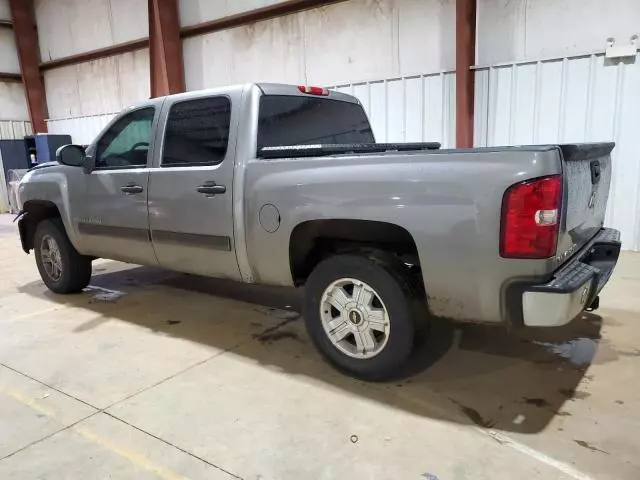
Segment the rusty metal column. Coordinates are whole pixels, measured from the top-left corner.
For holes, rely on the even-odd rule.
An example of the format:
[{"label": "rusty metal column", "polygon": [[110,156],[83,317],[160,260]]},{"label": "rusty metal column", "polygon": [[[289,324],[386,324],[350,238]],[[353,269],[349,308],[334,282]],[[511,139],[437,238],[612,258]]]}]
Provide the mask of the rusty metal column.
[{"label": "rusty metal column", "polygon": [[150,80],[151,98],[185,91],[184,70],[178,8],[178,0],[148,0],[149,20]]},{"label": "rusty metal column", "polygon": [[13,27],[20,67],[22,80],[25,91],[31,123],[34,133],[47,133],[47,127],[45,122],[46,110],[46,98],[44,84],[39,67],[39,46],[33,0],[10,0],[10,5]]},{"label": "rusty metal column", "polygon": [[476,0],[456,0],[456,147],[461,148],[473,147],[474,117],[474,79],[475,73],[471,68],[475,63],[476,25]]}]

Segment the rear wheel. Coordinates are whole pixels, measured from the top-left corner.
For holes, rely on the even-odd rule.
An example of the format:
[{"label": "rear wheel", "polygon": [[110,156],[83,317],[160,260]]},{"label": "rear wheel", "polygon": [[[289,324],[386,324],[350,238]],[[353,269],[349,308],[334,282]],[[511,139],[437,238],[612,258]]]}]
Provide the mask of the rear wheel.
[{"label": "rear wheel", "polygon": [[92,274],[91,258],[79,254],[70,241],[60,219],[48,219],[40,222],[37,227],[34,238],[34,250],[37,266],[41,277],[46,286],[55,293],[64,294],[79,292],[88,285]]},{"label": "rear wheel", "polygon": [[306,286],[305,315],[306,325],[313,342],[324,357],[338,369],[352,376],[366,380],[383,380],[393,377],[407,360],[412,351],[415,332],[415,324],[411,307],[412,298],[408,284],[395,263],[379,257],[345,254],[331,257],[321,262],[309,276]]}]

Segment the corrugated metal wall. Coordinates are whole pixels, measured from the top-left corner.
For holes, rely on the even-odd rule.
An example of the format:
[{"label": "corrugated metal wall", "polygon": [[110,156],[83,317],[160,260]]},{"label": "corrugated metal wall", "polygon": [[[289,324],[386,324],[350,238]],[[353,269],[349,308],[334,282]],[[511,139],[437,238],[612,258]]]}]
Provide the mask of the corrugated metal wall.
[{"label": "corrugated metal wall", "polygon": [[602,53],[530,62],[516,63],[478,68],[476,75],[476,115],[475,144],[480,146],[583,142],[616,141],[613,155],[613,174],[606,223],[622,231],[623,249],[640,251],[640,141],[640,55],[623,61],[605,59]]},{"label": "corrugated metal wall", "polygon": [[17,120],[0,120],[0,139],[4,140],[9,139],[22,139],[26,135],[30,135],[33,133],[31,124],[29,121]]},{"label": "corrugated metal wall", "polygon": [[412,142],[433,141],[440,142],[446,149],[455,145],[455,72],[441,72],[439,73],[399,77],[348,84],[341,84],[330,88],[356,96],[360,101],[368,114],[377,142]]}]

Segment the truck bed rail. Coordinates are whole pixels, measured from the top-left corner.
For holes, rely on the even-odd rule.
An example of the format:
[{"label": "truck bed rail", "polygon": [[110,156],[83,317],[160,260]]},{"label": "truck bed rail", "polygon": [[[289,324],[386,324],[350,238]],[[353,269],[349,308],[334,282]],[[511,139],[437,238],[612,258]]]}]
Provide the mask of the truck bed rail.
[{"label": "truck bed rail", "polygon": [[259,157],[266,159],[321,156],[352,154],[375,153],[394,151],[400,152],[430,150],[436,150],[440,148],[441,144],[437,142],[422,142],[418,143],[386,143],[364,144],[325,144],[307,145],[275,146],[265,147],[259,150]]}]

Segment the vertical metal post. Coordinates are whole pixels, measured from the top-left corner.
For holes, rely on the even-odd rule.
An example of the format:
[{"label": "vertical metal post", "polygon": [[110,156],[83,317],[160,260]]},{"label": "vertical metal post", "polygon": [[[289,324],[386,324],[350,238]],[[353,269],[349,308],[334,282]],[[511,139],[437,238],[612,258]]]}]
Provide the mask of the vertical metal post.
[{"label": "vertical metal post", "polygon": [[9,0],[10,5],[13,27],[20,67],[22,80],[25,91],[30,118],[34,133],[47,133],[47,127],[45,122],[46,112],[46,98],[44,84],[39,67],[39,46],[33,0]]},{"label": "vertical metal post", "polygon": [[476,21],[476,0],[456,0],[456,147],[461,148],[473,147],[474,109],[474,77],[475,73],[471,68],[475,63]]},{"label": "vertical metal post", "polygon": [[150,75],[151,98],[185,91],[184,70],[178,8],[178,0],[148,0],[149,21]]}]

